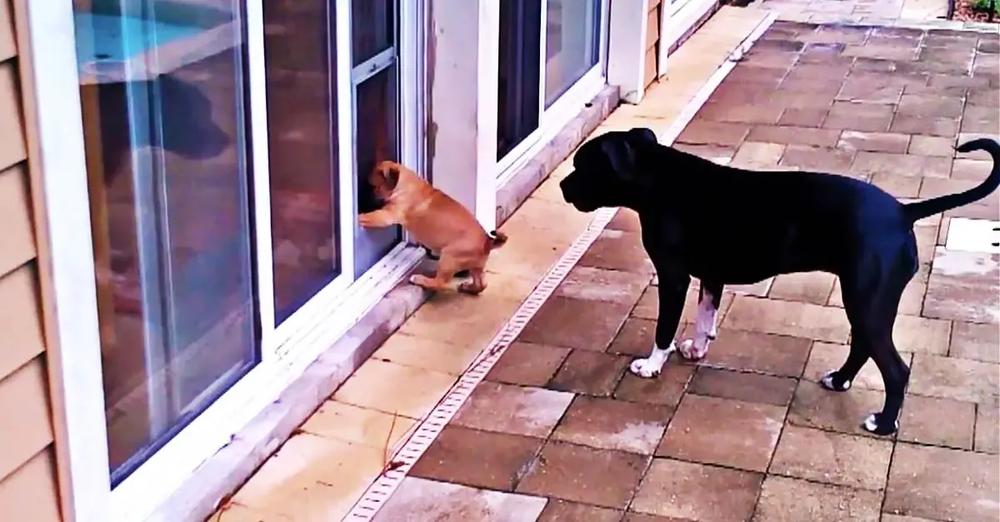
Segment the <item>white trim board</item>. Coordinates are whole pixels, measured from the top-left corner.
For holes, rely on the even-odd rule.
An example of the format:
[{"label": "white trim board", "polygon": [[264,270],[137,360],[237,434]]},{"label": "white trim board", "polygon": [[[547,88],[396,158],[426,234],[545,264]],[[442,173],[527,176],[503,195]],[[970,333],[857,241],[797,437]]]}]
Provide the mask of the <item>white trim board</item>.
[{"label": "white trim board", "polygon": [[649,0],[616,0],[611,3],[609,18],[609,34],[607,75],[608,83],[619,87],[622,101],[638,105],[644,93],[644,71],[646,34],[648,30],[648,10]]}]

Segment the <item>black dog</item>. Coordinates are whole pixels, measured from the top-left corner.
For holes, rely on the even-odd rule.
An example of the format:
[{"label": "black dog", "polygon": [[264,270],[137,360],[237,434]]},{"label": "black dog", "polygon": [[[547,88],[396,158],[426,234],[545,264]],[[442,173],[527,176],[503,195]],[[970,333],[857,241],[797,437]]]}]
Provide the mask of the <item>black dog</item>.
[{"label": "black dog", "polygon": [[631,371],[646,378],[657,375],[675,345],[674,340],[691,276],[701,281],[695,337],[678,348],[684,357],[694,359],[703,357],[716,334],[715,317],[725,284],[751,284],[779,274],[822,270],[839,276],[852,335],[849,357],[842,367],[822,378],[822,386],[835,391],[846,391],[865,362],[872,357],[882,375],[886,391],[884,408],[865,419],[864,428],[876,434],[891,434],[898,428],[898,417],[910,372],[893,345],[892,332],[901,293],[919,267],[913,225],[916,220],[984,198],[1000,186],[1000,143],[981,138],[957,147],[960,152],[987,150],[994,159],[993,169],[984,183],[965,192],[904,205],[876,186],[851,178],[829,174],[796,172],[754,172],[723,166],[657,143],[655,134],[646,128],[607,133],[583,145],[574,157],[575,170],[560,183],[565,200],[586,213],[601,207],[629,207],[639,214],[643,244],[659,276],[659,317],[651,357],[633,361]]}]

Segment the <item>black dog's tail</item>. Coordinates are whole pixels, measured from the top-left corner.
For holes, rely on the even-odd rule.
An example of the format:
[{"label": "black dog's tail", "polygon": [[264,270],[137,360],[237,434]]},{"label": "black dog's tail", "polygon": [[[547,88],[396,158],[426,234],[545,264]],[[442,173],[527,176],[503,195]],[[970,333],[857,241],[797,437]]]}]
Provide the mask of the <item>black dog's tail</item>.
[{"label": "black dog's tail", "polygon": [[982,184],[960,193],[947,195],[923,201],[908,204],[904,206],[904,211],[911,222],[954,208],[974,202],[989,195],[1000,186],[1000,144],[993,140],[984,138],[971,141],[959,146],[956,150],[963,153],[975,150],[985,150],[992,156],[993,166],[990,174]]}]

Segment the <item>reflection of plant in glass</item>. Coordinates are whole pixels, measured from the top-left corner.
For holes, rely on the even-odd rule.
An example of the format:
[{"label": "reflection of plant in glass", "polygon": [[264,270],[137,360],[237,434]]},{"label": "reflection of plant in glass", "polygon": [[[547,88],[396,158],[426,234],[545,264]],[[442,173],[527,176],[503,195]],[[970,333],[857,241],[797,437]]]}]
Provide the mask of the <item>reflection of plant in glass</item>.
[{"label": "reflection of plant in glass", "polygon": [[1000,1],[996,0],[973,0],[972,7],[974,10],[988,12],[992,6],[993,12],[1000,15]]}]

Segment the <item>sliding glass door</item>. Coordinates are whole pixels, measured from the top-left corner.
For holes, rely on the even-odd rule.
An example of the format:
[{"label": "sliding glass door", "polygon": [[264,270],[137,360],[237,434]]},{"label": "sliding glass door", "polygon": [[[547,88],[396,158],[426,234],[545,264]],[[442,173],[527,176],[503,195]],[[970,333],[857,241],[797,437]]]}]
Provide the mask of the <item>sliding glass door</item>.
[{"label": "sliding glass door", "polygon": [[340,186],[337,75],[335,47],[335,22],[332,4],[324,0],[278,1],[264,3],[264,44],[266,71],[271,236],[274,298],[274,323],[280,324],[342,273],[340,198],[344,189]]},{"label": "sliding glass door", "polygon": [[[157,452],[205,452],[203,458],[218,449],[189,436],[197,418],[199,433],[235,432],[239,405],[271,402],[274,397],[252,398],[259,391],[244,383],[252,377],[266,383],[294,364],[307,365],[326,344],[314,332],[333,316],[359,314],[365,306],[351,286],[365,273],[376,279],[403,238],[399,227],[368,231],[357,226],[357,214],[376,207],[367,176],[380,160],[411,162],[421,145],[404,123],[417,124],[415,109],[403,104],[403,93],[412,102],[418,70],[412,49],[404,65],[401,41],[415,42],[417,0],[268,0],[76,0],[74,6],[102,350],[102,368],[111,481],[117,486]],[[401,39],[403,13],[411,14]],[[170,443],[184,430],[184,444]]]}]

